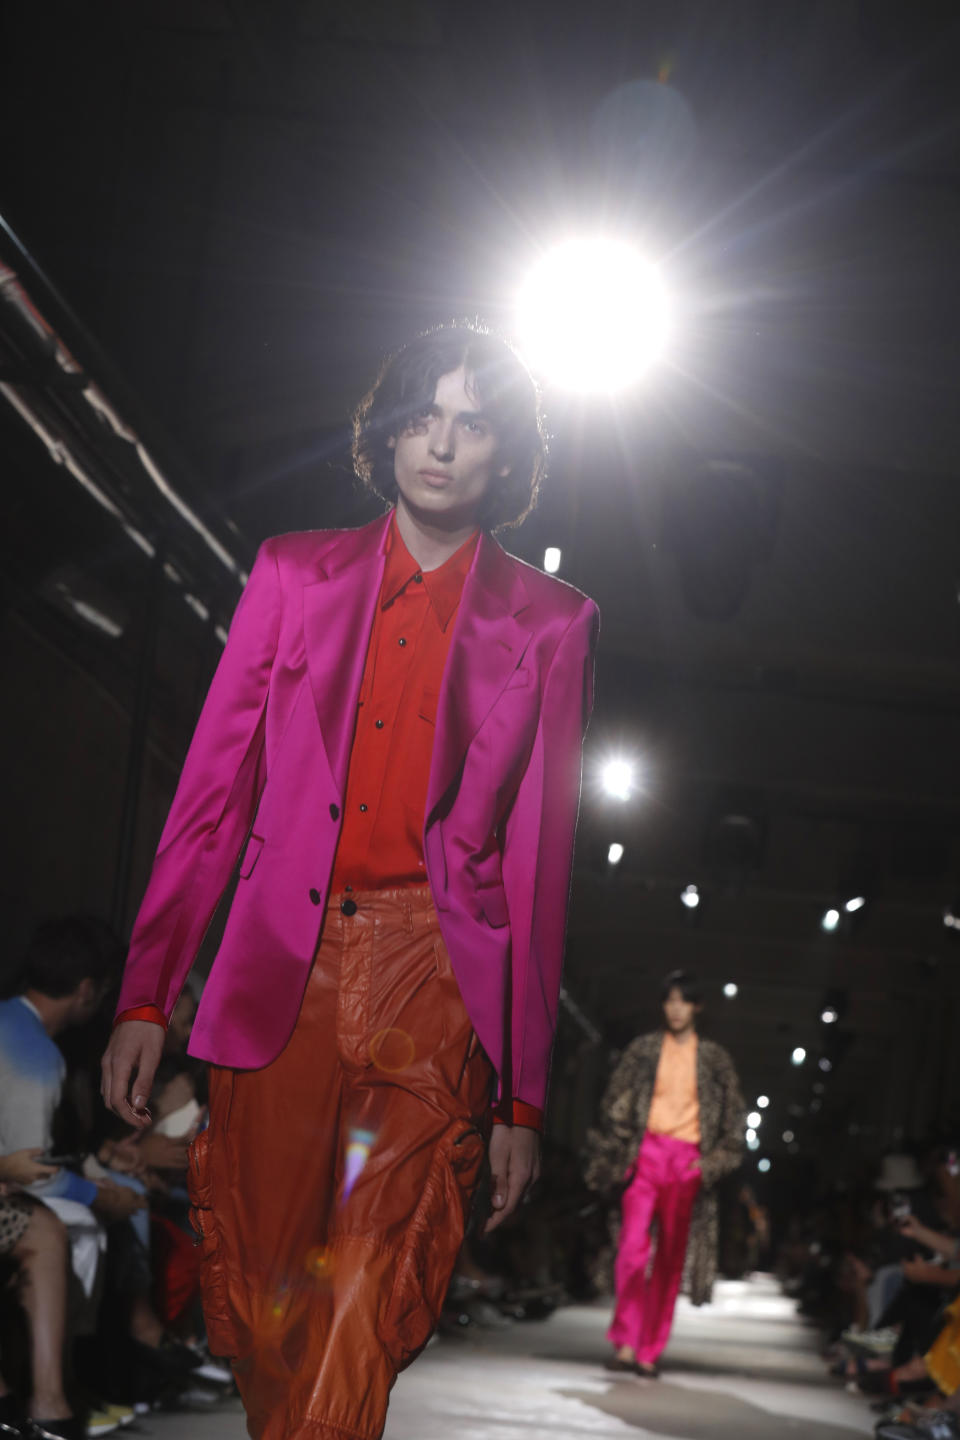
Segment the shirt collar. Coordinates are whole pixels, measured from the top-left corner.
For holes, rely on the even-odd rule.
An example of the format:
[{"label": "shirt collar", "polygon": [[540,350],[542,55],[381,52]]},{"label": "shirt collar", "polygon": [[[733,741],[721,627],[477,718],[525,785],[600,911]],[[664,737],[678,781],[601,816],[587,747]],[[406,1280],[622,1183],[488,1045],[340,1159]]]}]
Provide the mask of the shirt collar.
[{"label": "shirt collar", "polygon": [[446,630],[457,608],[479,539],[479,530],[469,537],[459,549],[440,566],[430,571],[423,571],[407,549],[398,528],[395,510],[387,533],[386,562],[381,590],[381,608],[385,608],[419,575],[442,631]]},{"label": "shirt collar", "polygon": [[30,1011],[42,1025],[43,1021],[39,1011],[32,1001],[29,1000],[23,993],[15,997]]}]

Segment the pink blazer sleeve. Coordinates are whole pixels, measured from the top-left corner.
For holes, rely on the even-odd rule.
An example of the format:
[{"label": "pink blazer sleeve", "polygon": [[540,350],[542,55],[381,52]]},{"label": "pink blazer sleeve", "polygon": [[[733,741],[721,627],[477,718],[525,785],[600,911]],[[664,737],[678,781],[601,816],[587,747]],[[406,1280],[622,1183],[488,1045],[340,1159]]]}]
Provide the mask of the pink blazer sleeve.
[{"label": "pink blazer sleeve", "polygon": [[594,655],[600,616],[593,602],[586,599],[568,626],[556,650],[544,685],[540,720],[534,746],[506,825],[502,865],[512,921],[512,1021],[510,1071],[512,1096],[543,1110],[558,1009],[576,823],[579,809],[582,742],[593,704]]},{"label": "pink blazer sleeve", "polygon": [[272,667],[277,650],[281,607],[280,579],[271,540],[260,549],[234,615],[226,645],[199,718],[157,850],[147,888],[134,925],[117,1011],[147,1004],[156,1005],[169,1017],[234,867],[253,818],[265,778],[265,711]]}]

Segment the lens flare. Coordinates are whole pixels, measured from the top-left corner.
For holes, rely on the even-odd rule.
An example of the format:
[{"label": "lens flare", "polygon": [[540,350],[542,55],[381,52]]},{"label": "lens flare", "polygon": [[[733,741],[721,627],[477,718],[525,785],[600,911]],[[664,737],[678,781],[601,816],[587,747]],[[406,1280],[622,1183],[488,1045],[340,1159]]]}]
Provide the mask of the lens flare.
[{"label": "lens flare", "polygon": [[376,1137],[373,1132],[360,1129],[351,1129],[348,1133],[348,1140],[345,1154],[343,1187],[341,1203],[346,1203],[366,1164]]},{"label": "lens flare", "polygon": [[378,1069],[386,1073],[398,1073],[409,1068],[416,1056],[416,1047],[413,1039],[406,1031],[393,1027],[386,1027],[378,1032],[370,1042],[369,1053],[372,1064]]}]

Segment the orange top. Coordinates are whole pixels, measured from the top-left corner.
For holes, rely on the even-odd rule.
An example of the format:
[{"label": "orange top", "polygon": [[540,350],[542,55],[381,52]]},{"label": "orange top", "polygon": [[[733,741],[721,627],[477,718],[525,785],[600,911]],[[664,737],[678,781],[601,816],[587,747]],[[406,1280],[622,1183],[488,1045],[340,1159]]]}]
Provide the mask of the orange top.
[{"label": "orange top", "polygon": [[699,1105],[697,1082],[697,1065],[698,1041],[695,1033],[688,1041],[680,1042],[669,1032],[665,1032],[656,1075],[654,1093],[647,1121],[647,1131],[698,1144],[700,1140]]},{"label": "orange top", "polygon": [[332,892],[388,889],[426,882],[423,832],[439,691],[461,593],[479,538],[474,534],[440,567],[424,573],[403,542],[394,517],[388,531],[386,563],[363,674],[345,796],[343,824],[334,866]]}]

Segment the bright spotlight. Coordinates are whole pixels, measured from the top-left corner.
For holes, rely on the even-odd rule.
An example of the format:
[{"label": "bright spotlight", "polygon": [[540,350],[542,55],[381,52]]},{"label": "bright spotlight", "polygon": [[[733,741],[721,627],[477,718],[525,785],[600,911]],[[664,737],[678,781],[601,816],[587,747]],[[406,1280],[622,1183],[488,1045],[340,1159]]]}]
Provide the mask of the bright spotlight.
[{"label": "bright spotlight", "polygon": [[517,329],[522,349],[532,367],[568,389],[613,393],[631,384],[643,374],[664,349],[668,328],[666,293],[657,269],[622,240],[597,237],[568,240],[546,253],[534,267],[521,288],[517,310]]},{"label": "bright spotlight", "polygon": [[762,1117],[758,1111],[748,1113],[747,1118],[747,1125],[751,1128],[755,1129],[761,1125]]},{"label": "bright spotlight", "polygon": [[746,1142],[749,1144],[757,1139],[757,1135],[756,1130],[752,1128],[748,1128],[745,1133]]},{"label": "bright spotlight", "polygon": [[634,785],[634,766],[628,761],[621,759],[611,759],[604,764],[602,772],[602,783],[604,791],[611,797],[623,801],[629,799],[633,791]]},{"label": "bright spotlight", "polygon": [[700,895],[696,885],[690,884],[685,887],[680,896],[682,904],[687,908],[692,910],[697,908],[700,903]]},{"label": "bright spotlight", "polygon": [[821,1013],[821,1021],[825,1024],[833,1024],[837,1022],[839,1018],[839,1014],[835,1007],[830,1006],[826,1006]]},{"label": "bright spotlight", "polygon": [[561,564],[561,550],[556,547],[549,547],[545,550],[544,561],[544,570],[548,573],[554,574],[558,572]]},{"label": "bright spotlight", "polygon": [[821,927],[825,932],[830,933],[836,931],[841,919],[840,912],[835,908],[830,908],[825,913],[821,921]]},{"label": "bright spotlight", "polygon": [[855,913],[864,907],[866,903],[866,899],[862,896],[857,896],[850,899],[845,902],[844,909],[851,914]]},{"label": "bright spotlight", "polygon": [[769,1097],[765,1095],[761,1095],[757,1097],[756,1105],[758,1109],[762,1110],[768,1107],[770,1103]]},{"label": "bright spotlight", "polygon": [[800,1066],[806,1061],[806,1050],[802,1047],[796,1047],[793,1051],[791,1057],[791,1062],[796,1066]]},{"label": "bright spotlight", "polygon": [[763,1173],[769,1172],[771,1168],[771,1161],[767,1158],[761,1158],[758,1162],[758,1170]]},{"label": "bright spotlight", "polygon": [[608,853],[608,861],[610,865],[618,865],[624,856],[624,847],[621,843],[614,842],[609,846]]},{"label": "bright spotlight", "polygon": [[732,982],[727,982],[723,988],[723,993],[726,998],[731,999],[735,998],[738,993],[738,986]]}]

